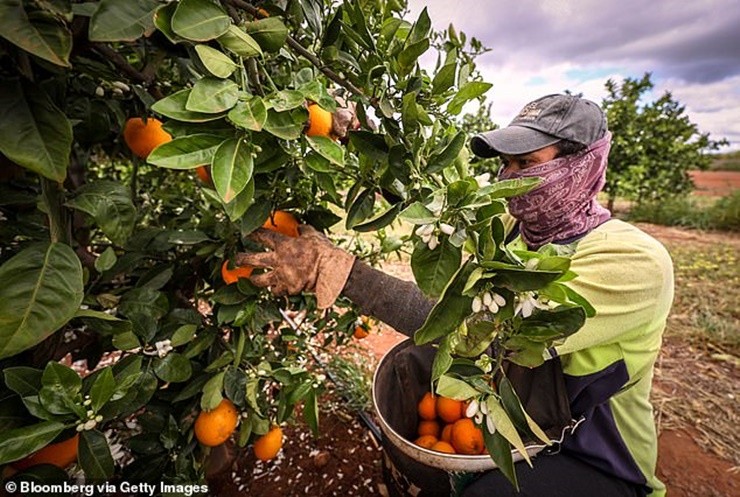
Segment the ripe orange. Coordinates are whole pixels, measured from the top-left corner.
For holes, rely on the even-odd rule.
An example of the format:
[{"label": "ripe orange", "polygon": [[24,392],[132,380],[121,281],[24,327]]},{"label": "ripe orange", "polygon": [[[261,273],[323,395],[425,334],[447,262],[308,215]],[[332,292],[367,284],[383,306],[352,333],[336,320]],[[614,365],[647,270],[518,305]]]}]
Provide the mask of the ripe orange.
[{"label": "ripe orange", "polygon": [[414,443],[419,446],[427,449],[431,448],[434,444],[438,442],[437,438],[431,435],[424,435],[417,438]]},{"label": "ripe orange", "polygon": [[201,444],[211,447],[219,445],[223,443],[229,438],[236,428],[238,420],[238,413],[233,403],[227,399],[223,399],[219,405],[214,409],[210,411],[202,411],[198,416],[195,422],[194,428],[195,436]]},{"label": "ripe orange", "polygon": [[275,211],[265,222],[262,227],[291,237],[298,237],[299,233],[298,229],[299,223],[293,215],[284,211]]},{"label": "ripe orange", "polygon": [[443,427],[440,438],[440,440],[450,443],[451,443],[452,437],[452,424],[448,424]]},{"label": "ripe orange", "polygon": [[283,436],[282,429],[278,426],[273,426],[267,434],[263,435],[255,441],[253,448],[256,457],[262,461],[266,461],[275,458],[282,446]]},{"label": "ripe orange", "polygon": [[307,122],[308,126],[305,132],[307,136],[312,137],[317,136],[330,137],[332,130],[333,118],[332,113],[325,110],[315,103],[310,103],[308,106],[309,117]]},{"label": "ripe orange", "polygon": [[77,456],[79,441],[79,434],[75,434],[74,436],[61,442],[50,444],[31,455],[12,464],[14,468],[21,471],[40,464],[51,464],[60,468],[64,469],[77,460]]},{"label": "ripe orange", "polygon": [[438,416],[447,423],[453,423],[464,416],[463,406],[462,402],[448,397],[438,396],[436,402],[436,411]]},{"label": "ripe orange", "polygon": [[418,429],[417,432],[419,436],[427,435],[431,435],[438,439],[440,432],[440,428],[439,423],[435,420],[421,420],[418,425]]},{"label": "ripe orange", "polygon": [[239,278],[248,278],[251,274],[254,269],[250,266],[246,266],[236,267],[232,269],[228,268],[229,261],[225,260],[221,268],[221,273],[223,281],[228,285],[237,282]]},{"label": "ripe orange", "polygon": [[437,441],[434,445],[430,447],[432,451],[433,450],[440,452],[454,454],[456,453],[455,448],[450,444],[446,442],[442,441]]},{"label": "ripe orange", "polygon": [[436,417],[436,403],[435,398],[431,392],[426,392],[418,404],[418,413],[421,419],[426,420],[434,420]]},{"label": "ripe orange", "polygon": [[209,170],[207,166],[198,166],[200,167],[196,168],[196,173],[200,180],[202,182],[209,185],[213,183],[212,182]]},{"label": "ripe orange", "polygon": [[452,443],[457,453],[469,455],[476,455],[481,453],[485,446],[483,435],[482,431],[476,426],[470,418],[464,418],[454,422],[452,430]]},{"label": "ripe orange", "polygon": [[150,117],[144,122],[143,118],[137,117],[127,119],[123,132],[124,141],[134,154],[140,158],[144,159],[150,154],[153,149],[162,144],[172,140],[172,136],[162,128],[162,123],[156,118]]},{"label": "ripe orange", "polygon": [[370,333],[370,323],[367,317],[363,316],[360,323],[356,326],[353,334],[354,338],[359,339],[363,339],[367,337]]}]

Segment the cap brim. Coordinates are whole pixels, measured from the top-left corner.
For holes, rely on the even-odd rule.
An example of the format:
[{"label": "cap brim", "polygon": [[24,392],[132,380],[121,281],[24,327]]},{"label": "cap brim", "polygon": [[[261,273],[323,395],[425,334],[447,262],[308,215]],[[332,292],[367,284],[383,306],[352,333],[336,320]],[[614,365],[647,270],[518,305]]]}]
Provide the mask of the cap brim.
[{"label": "cap brim", "polygon": [[560,141],[561,139],[534,129],[520,126],[507,126],[509,127],[494,130],[474,136],[471,140],[471,149],[474,154],[480,157],[488,158],[497,156],[501,154],[512,155],[517,155],[529,153]]}]

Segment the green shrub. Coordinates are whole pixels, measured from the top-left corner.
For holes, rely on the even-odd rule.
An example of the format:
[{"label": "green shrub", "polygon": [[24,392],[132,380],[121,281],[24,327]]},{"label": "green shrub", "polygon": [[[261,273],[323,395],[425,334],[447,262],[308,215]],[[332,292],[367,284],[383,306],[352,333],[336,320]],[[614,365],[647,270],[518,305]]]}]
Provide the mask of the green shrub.
[{"label": "green shrub", "polygon": [[711,229],[734,231],[740,231],[740,191],[736,191],[731,194],[721,198],[711,205],[704,205],[692,197],[680,196],[663,201],[637,204],[632,207],[627,218],[632,221],[640,221],[669,226],[680,226],[689,228],[706,230]]}]

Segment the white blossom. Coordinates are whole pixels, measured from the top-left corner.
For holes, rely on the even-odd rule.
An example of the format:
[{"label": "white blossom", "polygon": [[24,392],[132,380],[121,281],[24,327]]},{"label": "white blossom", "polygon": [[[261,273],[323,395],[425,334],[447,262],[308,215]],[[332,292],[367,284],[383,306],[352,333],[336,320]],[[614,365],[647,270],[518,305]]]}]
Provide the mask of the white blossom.
[{"label": "white blossom", "polygon": [[472,311],[475,313],[479,313],[482,309],[483,303],[481,297],[476,295],[473,299],[472,306]]},{"label": "white blossom", "polygon": [[171,339],[167,339],[155,343],[155,349],[156,347],[157,354],[160,358],[164,358],[173,348],[171,345]]},{"label": "white blossom", "polygon": [[454,227],[446,223],[440,223],[440,231],[448,236],[453,234],[455,230]]},{"label": "white blossom", "polygon": [[98,86],[95,91],[96,96],[101,97],[102,97],[105,95],[105,91],[103,87],[102,86]]},{"label": "white blossom", "polygon": [[475,414],[474,419],[474,420],[477,425],[482,424],[484,416],[483,413],[479,411],[479,412]]},{"label": "white blossom", "polygon": [[469,418],[473,417],[478,413],[479,409],[479,403],[477,399],[473,399],[468,405],[465,412],[465,416]]},{"label": "white blossom", "polygon": [[427,243],[429,250],[433,251],[439,245],[439,241],[437,237],[436,236],[432,236],[430,240]]},{"label": "white blossom", "polygon": [[126,84],[120,81],[114,81],[110,84],[114,87],[121,90],[121,91],[126,92],[130,91],[130,87]]},{"label": "white blossom", "polygon": [[524,292],[518,295],[518,302],[515,308],[515,315],[520,315],[524,318],[530,317],[535,309],[547,309],[548,305],[540,301],[533,292]]},{"label": "white blossom", "polygon": [[418,227],[415,232],[416,235],[421,237],[428,236],[432,234],[434,229],[434,225],[432,224],[425,224]]},{"label": "white blossom", "polygon": [[488,431],[492,436],[496,431],[496,427],[494,422],[491,416],[486,416],[486,426]]},{"label": "white blossom", "polygon": [[539,259],[535,257],[528,260],[525,265],[525,269],[532,270],[536,269],[539,263]]},{"label": "white blossom", "polygon": [[479,187],[480,188],[482,188],[490,185],[490,178],[491,174],[489,173],[484,173],[474,177],[475,180]]}]

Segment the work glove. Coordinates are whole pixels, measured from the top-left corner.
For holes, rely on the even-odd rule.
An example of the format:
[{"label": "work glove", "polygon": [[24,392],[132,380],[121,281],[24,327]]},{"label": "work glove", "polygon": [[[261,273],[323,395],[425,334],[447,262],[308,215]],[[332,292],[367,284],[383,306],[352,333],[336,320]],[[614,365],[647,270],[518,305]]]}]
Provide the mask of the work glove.
[{"label": "work glove", "polygon": [[343,96],[337,94],[333,95],[337,103],[337,110],[333,113],[332,126],[332,134],[341,140],[347,139],[349,131],[360,129],[361,124],[357,116],[355,102],[346,100]]},{"label": "work glove", "polygon": [[337,299],[345,285],[354,264],[355,256],[335,246],[323,235],[309,225],[299,225],[299,237],[289,237],[273,231],[260,228],[249,236],[250,239],[267,247],[271,251],[252,253],[238,253],[235,258],[236,264],[271,270],[264,273],[250,275],[250,281],[258,287],[267,288],[276,296],[299,294],[304,291],[316,293],[318,309],[329,308]]}]

